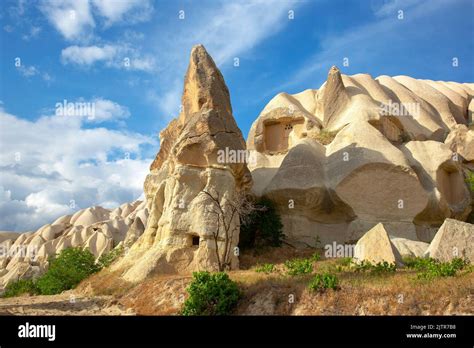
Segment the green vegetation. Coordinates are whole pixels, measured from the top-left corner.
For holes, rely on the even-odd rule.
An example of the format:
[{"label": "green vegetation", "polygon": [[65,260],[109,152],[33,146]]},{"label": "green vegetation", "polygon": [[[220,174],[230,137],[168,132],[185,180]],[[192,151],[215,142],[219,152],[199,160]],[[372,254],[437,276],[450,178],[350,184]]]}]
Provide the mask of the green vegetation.
[{"label": "green vegetation", "polygon": [[37,286],[35,281],[31,279],[27,279],[23,280],[19,280],[11,283],[7,286],[3,295],[3,297],[13,297],[26,294],[30,295],[34,295],[39,294],[39,290]]},{"label": "green vegetation", "polygon": [[467,182],[469,187],[472,192],[474,192],[474,172],[469,171],[467,174],[466,182]]},{"label": "green vegetation", "polygon": [[260,273],[264,273],[268,274],[273,272],[274,270],[274,265],[272,264],[266,263],[268,264],[257,265],[257,267],[255,269],[256,272]]},{"label": "green vegetation", "polygon": [[308,274],[313,272],[313,261],[310,259],[294,259],[292,260],[287,260],[284,264],[287,269],[287,273],[290,275],[294,276]]},{"label": "green vegetation", "polygon": [[373,275],[379,275],[388,274],[396,272],[397,267],[396,266],[396,265],[392,263],[388,263],[387,261],[379,262],[375,264],[365,260],[364,260],[359,263],[352,262],[352,268],[357,272],[368,272]]},{"label": "green vegetation", "polygon": [[190,297],[185,302],[181,314],[189,316],[196,315],[227,315],[231,313],[235,307],[240,296],[240,292],[236,283],[230,279],[226,273],[222,272],[215,273],[203,272],[194,272],[192,281],[186,289]]},{"label": "green vegetation", "polygon": [[239,247],[243,249],[248,248],[259,248],[269,246],[277,247],[281,246],[283,237],[283,226],[279,215],[276,210],[274,203],[269,198],[262,198],[255,203],[255,209],[243,220],[241,222]]},{"label": "green vegetation", "polygon": [[41,294],[48,295],[61,293],[63,291],[71,289],[78,285],[80,281],[97,272],[101,269],[99,265],[95,263],[95,256],[88,250],[84,250],[80,248],[67,248],[60,253],[55,259],[50,260],[50,264],[47,272],[36,281]]},{"label": "green vegetation", "polygon": [[116,260],[121,256],[123,255],[124,251],[125,251],[123,246],[121,246],[113,249],[108,253],[106,253],[100,256],[97,262],[101,269],[109,266]]},{"label": "green vegetation", "polygon": [[327,289],[331,289],[335,290],[339,289],[338,284],[338,280],[335,274],[325,273],[323,274],[316,274],[314,278],[311,281],[308,286],[310,290],[315,291],[323,292]]},{"label": "green vegetation", "polygon": [[315,252],[311,257],[310,259],[312,262],[316,262],[321,260],[321,256],[319,252]]},{"label": "green vegetation", "polygon": [[341,266],[346,267],[350,266],[352,262],[352,258],[350,257],[345,257],[337,259],[337,264]]},{"label": "green vegetation", "polygon": [[84,250],[81,248],[67,248],[54,258],[50,258],[48,271],[37,279],[25,279],[16,281],[9,284],[6,288],[3,297],[9,297],[18,296],[23,294],[38,295],[50,295],[57,294],[76,287],[82,280],[108,266],[118,257],[123,253],[123,248],[117,248],[108,253],[101,256],[97,262],[93,254],[88,250]]},{"label": "green vegetation", "polygon": [[448,262],[441,262],[437,260],[430,258],[421,258],[405,258],[404,261],[406,267],[409,268],[414,269],[418,271],[417,276],[420,279],[424,279],[428,280],[439,277],[451,277],[456,275],[459,271],[467,269],[469,265],[469,261],[461,258],[455,258]]}]

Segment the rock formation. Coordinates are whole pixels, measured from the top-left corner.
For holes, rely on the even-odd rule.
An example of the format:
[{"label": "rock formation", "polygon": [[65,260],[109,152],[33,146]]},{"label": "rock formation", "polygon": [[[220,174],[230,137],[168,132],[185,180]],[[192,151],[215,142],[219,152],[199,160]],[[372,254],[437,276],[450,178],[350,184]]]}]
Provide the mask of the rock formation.
[{"label": "rock formation", "polygon": [[426,251],[430,244],[423,242],[419,241],[415,241],[403,238],[391,238],[391,241],[394,247],[398,250],[399,254],[403,257],[407,256],[410,257],[423,257]]},{"label": "rock formation", "polygon": [[383,225],[384,224],[379,223],[369,231],[359,240],[355,246],[354,261],[359,262],[366,261],[375,264],[383,262],[387,262],[390,264],[402,265],[401,255],[390,239],[388,234]]},{"label": "rock formation", "polygon": [[143,231],[143,221],[146,225],[148,215],[145,202],[137,201],[131,203],[126,203],[115,209],[109,210],[98,206],[80,210],[74,214],[61,217],[52,223],[43,226],[36,231],[17,234],[0,234],[0,274],[0,293],[9,282],[24,278],[30,278],[40,276],[48,267],[48,258],[57,254],[69,247],[81,247],[89,249],[97,258],[133,237],[130,233],[140,236]]},{"label": "rock formation", "polygon": [[227,214],[228,203],[234,200],[243,192],[250,188],[252,179],[244,161],[222,159],[220,151],[234,154],[245,152],[245,141],[233,117],[229,93],[221,74],[203,46],[199,45],[192,49],[189,66],[185,78],[181,114],[169,124],[167,128],[160,133],[161,145],[160,150],[150,168],[150,172],[145,181],[144,189],[150,216],[144,233],[131,248],[129,253],[114,267],[124,270],[123,279],[137,282],[154,273],[188,272],[198,270],[215,270],[218,265],[217,255],[223,260],[227,241],[232,251],[230,255],[230,268],[238,268],[238,256],[234,251],[239,239],[239,220],[237,215],[228,221],[232,235],[226,239],[214,212],[215,208],[213,200],[204,191],[216,198]]},{"label": "rock formation", "polygon": [[460,258],[467,259],[474,263],[474,225],[456,220],[450,219],[446,219],[429,246],[424,255],[424,256],[433,258],[445,262],[452,260],[454,258]]},{"label": "rock formation", "polygon": [[474,90],[471,84],[414,79],[404,76],[391,77],[381,76],[375,79],[366,74],[344,75],[335,67],[331,67],[326,81],[319,90],[309,90],[293,95],[280,93],[267,104],[250,129],[247,144],[253,160],[249,164],[254,182],[253,193],[258,196],[267,196],[276,202],[284,224],[284,231],[289,242],[296,246],[354,242],[381,221],[390,235],[396,237],[430,242],[439,227],[447,217],[465,221],[472,208],[472,198],[465,182],[466,172],[474,169],[472,153],[474,132],[465,126],[471,121]]},{"label": "rock formation", "polygon": [[454,250],[462,257],[473,259],[473,225],[458,221],[467,219],[474,206],[474,194],[468,190],[465,180],[467,173],[474,170],[474,131],[469,127],[474,109],[474,84],[412,79],[406,76],[372,78],[368,74],[344,75],[335,66],[330,69],[327,80],[319,90],[309,89],[297,94],[280,93],[267,104],[251,127],[246,144],[233,117],[229,91],[220,72],[202,45],[193,47],[184,82],[181,113],[160,133],[160,150],[152,163],[144,184],[145,201],[125,204],[114,210],[92,207],[58,219],[34,232],[15,234],[0,231],[0,290],[12,280],[37,276],[48,267],[48,258],[71,246],[87,247],[97,258],[120,244],[128,248],[125,256],[111,266],[127,281],[140,281],[155,273],[174,273],[223,268],[238,269],[239,217],[232,214],[232,205],[251,190],[256,197],[267,196],[275,202],[282,219],[286,241],[298,247],[312,247],[334,243],[357,243],[355,260],[401,262],[401,255],[418,256],[425,255],[444,260],[452,259]]}]

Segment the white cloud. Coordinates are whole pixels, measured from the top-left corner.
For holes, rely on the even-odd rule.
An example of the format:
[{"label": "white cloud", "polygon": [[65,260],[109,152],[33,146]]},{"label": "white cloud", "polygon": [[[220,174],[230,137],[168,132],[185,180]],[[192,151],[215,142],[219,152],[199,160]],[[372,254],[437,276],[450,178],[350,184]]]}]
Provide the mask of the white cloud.
[{"label": "white cloud", "polygon": [[239,57],[242,65],[256,46],[269,37],[278,33],[283,27],[291,25],[292,21],[288,17],[288,11],[293,10],[298,16],[298,9],[304,2],[293,0],[286,1],[272,0],[257,0],[253,1],[211,2],[212,6],[197,8],[192,16],[186,16],[182,25],[178,25],[173,35],[154,35],[151,47],[159,47],[160,65],[173,68],[165,68],[160,75],[161,82],[168,87],[162,92],[150,92],[148,99],[154,102],[160,110],[166,113],[167,118],[171,117],[170,113],[177,109],[180,103],[180,96],[182,92],[183,71],[188,63],[190,49],[194,44],[202,43],[212,56],[218,66],[226,63],[230,65],[235,57]]},{"label": "white cloud", "polygon": [[226,2],[222,7],[215,10],[209,11],[208,17],[203,19],[198,28],[190,28],[189,39],[192,42],[198,42],[202,43],[213,53],[213,57],[217,64],[224,62],[246,52],[268,37],[274,35],[278,32],[286,25],[290,25],[292,22],[288,17],[288,11],[291,10],[295,11],[299,5],[299,1],[259,0],[254,1]]},{"label": "white cloud", "polygon": [[37,26],[32,26],[30,29],[28,34],[24,34],[22,37],[23,40],[28,41],[31,39],[36,38],[41,31],[41,28]]},{"label": "white cloud", "polygon": [[14,30],[14,28],[10,25],[6,25],[3,27],[4,31],[6,31],[8,33],[12,33]]},{"label": "white cloud", "polygon": [[105,99],[99,98],[95,98],[92,102],[95,108],[95,112],[94,121],[98,122],[123,119],[129,117],[130,115],[128,108],[122,106],[115,102]]},{"label": "white cloud", "polygon": [[156,64],[154,59],[149,56],[142,56],[139,51],[125,44],[119,45],[87,46],[78,46],[76,45],[70,46],[62,50],[61,55],[61,61],[65,64],[73,64],[75,65],[89,67],[99,62],[103,62],[106,66],[120,69],[146,71],[149,72],[156,70]]},{"label": "white cloud", "polygon": [[96,46],[82,46],[82,47],[74,45],[75,46],[70,46],[62,50],[61,54],[61,58],[64,64],[71,63],[79,65],[84,65],[88,66],[93,64],[99,61],[110,61],[115,58],[117,51],[117,47],[110,45],[106,45],[102,47]]},{"label": "white cloud", "polygon": [[[371,62],[379,62],[387,52],[387,50],[394,50],[401,37],[400,33],[404,30],[409,34],[408,29],[412,24],[416,31],[420,32],[427,28],[419,27],[419,20],[433,12],[443,8],[443,6],[449,6],[448,2],[441,0],[434,0],[427,3],[416,0],[393,0],[374,10],[377,20],[361,26],[352,28],[346,32],[327,36],[322,40],[319,48],[309,59],[294,71],[286,75],[292,78],[286,78],[282,84],[274,87],[267,91],[262,93],[261,97],[271,96],[303,82],[310,81],[316,89],[323,82],[331,65],[337,65],[344,70],[341,66],[344,57],[359,62],[359,66]],[[405,9],[410,8],[409,12],[405,11],[403,20],[397,19],[397,12],[400,5]],[[321,81],[315,81],[317,77]]]},{"label": "white cloud", "polygon": [[[142,146],[156,145],[153,139],[139,134],[100,128],[83,128],[83,119],[72,117],[44,116],[33,122],[21,119],[0,109],[0,146],[3,150],[0,154],[0,230],[12,230],[21,231],[35,229],[44,224],[52,222],[57,217],[94,205],[115,206],[135,199],[143,193],[142,185],[151,160],[140,157]],[[112,114],[117,110],[117,103],[102,102],[101,109]],[[76,206],[71,208],[72,200]]]},{"label": "white cloud", "polygon": [[66,40],[79,40],[86,41],[92,36],[96,23],[94,16],[95,15],[96,19],[101,18],[105,20],[105,28],[114,24],[127,23],[131,24],[146,21],[150,19],[153,12],[153,6],[151,0],[49,0],[42,0],[39,7],[49,21],[61,34]]},{"label": "white cloud", "polygon": [[149,0],[119,0],[121,1],[113,0],[92,0],[92,2],[102,16],[106,18],[106,24],[108,25],[125,20],[124,15],[127,14],[126,19],[129,22],[139,22],[148,20],[153,10],[153,6]]},{"label": "white cloud", "polygon": [[374,13],[377,17],[398,16],[398,11],[405,11],[409,8],[419,4],[423,0],[392,0],[388,1],[379,3],[375,2],[374,5],[375,6]]},{"label": "white cloud", "polygon": [[151,90],[148,91],[146,96],[149,101],[154,104],[159,106],[160,110],[165,113],[165,118],[170,119],[176,116],[179,112],[180,107],[181,103],[180,101],[182,92],[182,81],[176,80],[173,84],[169,86],[169,90],[162,94],[157,94],[155,91]]},{"label": "white cloud", "polygon": [[89,33],[96,26],[90,10],[90,5],[88,0],[63,0],[51,1],[45,0],[40,3],[40,9],[55,28],[61,33],[63,37],[69,40],[80,39]]},{"label": "white cloud", "polygon": [[17,71],[23,76],[27,78],[29,78],[35,76],[40,76],[44,81],[49,82],[53,80],[53,78],[46,72],[41,72],[37,67],[24,65],[23,64],[17,67],[16,66]]},{"label": "white cloud", "polygon": [[39,74],[39,70],[34,66],[29,66],[21,65],[17,67],[17,69],[22,76],[27,77],[31,77],[36,75]]},{"label": "white cloud", "polygon": [[78,100],[72,101],[65,99],[56,103],[55,106],[55,116],[66,117],[77,117],[82,119],[80,121],[98,123],[109,121],[119,122],[131,115],[128,108],[110,100],[99,98],[95,98],[89,101],[84,100],[83,98],[79,98]]}]

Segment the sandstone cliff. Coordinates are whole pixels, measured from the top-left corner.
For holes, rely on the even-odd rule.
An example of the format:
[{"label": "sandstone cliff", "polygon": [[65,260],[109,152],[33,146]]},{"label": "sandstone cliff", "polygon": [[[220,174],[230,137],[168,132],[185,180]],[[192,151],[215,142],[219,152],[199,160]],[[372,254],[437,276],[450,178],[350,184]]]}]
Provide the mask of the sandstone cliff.
[{"label": "sandstone cliff", "polygon": [[439,227],[447,217],[465,221],[471,210],[471,196],[465,181],[465,171],[473,169],[474,132],[466,127],[472,120],[472,103],[474,92],[472,84],[413,79],[406,76],[389,77],[381,76],[375,79],[366,74],[344,75],[335,67],[331,67],[326,81],[319,90],[309,90],[293,95],[280,93],[267,104],[250,129],[247,144],[253,159],[249,166],[254,181],[253,192],[258,196],[267,196],[276,201],[284,222],[287,238],[296,246],[314,246],[318,243],[353,242],[378,223],[383,222],[390,235],[409,239],[430,242]]}]

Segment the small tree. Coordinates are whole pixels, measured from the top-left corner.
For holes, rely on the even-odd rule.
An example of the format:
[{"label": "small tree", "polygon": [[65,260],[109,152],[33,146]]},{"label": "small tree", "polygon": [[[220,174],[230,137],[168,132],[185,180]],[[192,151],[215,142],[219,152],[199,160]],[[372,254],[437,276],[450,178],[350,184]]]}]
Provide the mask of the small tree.
[{"label": "small tree", "polygon": [[[226,198],[222,200],[218,192],[212,194],[208,191],[204,190],[202,192],[209,197],[212,203],[212,208],[207,211],[215,216],[216,228],[212,234],[215,245],[215,249],[219,272],[229,269],[231,264],[232,241],[233,241],[240,228],[240,221],[245,220],[246,218],[255,208],[248,196],[243,193],[238,193],[231,199]],[[223,250],[221,254],[219,245],[219,240],[223,241]]]},{"label": "small tree", "polygon": [[243,248],[258,248],[268,246],[276,247],[281,246],[284,235],[283,232],[283,224],[272,200],[263,197],[256,202],[252,211],[247,215],[245,220],[241,220],[242,223],[240,237],[240,241],[239,245]]},{"label": "small tree", "polygon": [[38,279],[37,286],[42,294],[48,295],[60,293],[63,291],[71,289],[78,285],[83,279],[100,270],[100,266],[96,264],[94,255],[88,250],[84,250],[80,248],[66,248],[58,256],[50,261],[50,265],[48,271]]}]

